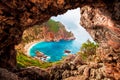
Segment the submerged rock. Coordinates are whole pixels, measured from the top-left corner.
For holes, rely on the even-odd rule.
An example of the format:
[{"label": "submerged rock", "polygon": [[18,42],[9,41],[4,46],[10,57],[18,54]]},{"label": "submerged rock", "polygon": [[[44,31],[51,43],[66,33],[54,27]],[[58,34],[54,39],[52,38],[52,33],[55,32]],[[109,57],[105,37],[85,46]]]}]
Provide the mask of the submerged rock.
[{"label": "submerged rock", "polygon": [[35,53],[37,57],[44,57],[44,54],[39,51],[36,51]]},{"label": "submerged rock", "polygon": [[72,52],[69,50],[65,50],[64,53],[68,53],[68,54]]}]

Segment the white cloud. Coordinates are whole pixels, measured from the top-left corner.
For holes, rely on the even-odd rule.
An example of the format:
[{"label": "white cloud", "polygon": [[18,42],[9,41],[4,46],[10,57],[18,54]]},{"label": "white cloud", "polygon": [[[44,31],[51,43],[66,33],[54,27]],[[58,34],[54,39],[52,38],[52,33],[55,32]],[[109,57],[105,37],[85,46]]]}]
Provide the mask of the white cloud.
[{"label": "white cloud", "polygon": [[[80,8],[78,8],[74,10],[68,10],[65,14],[61,15],[56,16],[58,17],[53,17],[51,18],[58,21],[62,21],[63,23],[63,21],[68,22],[72,22],[76,23],[80,21],[80,16],[79,18],[80,14]],[[77,17],[76,18],[76,16],[77,16]]]},{"label": "white cloud", "polygon": [[79,22],[80,24],[80,8],[79,8],[72,10],[68,10],[65,14],[61,15],[59,15],[56,17],[52,16],[54,17],[50,17],[53,19],[57,21],[59,21],[63,24],[65,25],[66,29],[72,31],[74,33],[75,37],[79,39],[83,42],[87,40],[88,39],[92,40],[92,39],[88,33],[89,32],[85,32],[87,31],[81,26],[80,26]]}]

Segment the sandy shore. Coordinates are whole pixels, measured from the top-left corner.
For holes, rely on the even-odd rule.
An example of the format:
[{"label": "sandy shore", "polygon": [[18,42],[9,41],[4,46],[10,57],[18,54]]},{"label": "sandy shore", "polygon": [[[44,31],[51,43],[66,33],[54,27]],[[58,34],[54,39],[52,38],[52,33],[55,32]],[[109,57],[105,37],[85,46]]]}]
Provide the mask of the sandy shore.
[{"label": "sandy shore", "polygon": [[25,50],[25,54],[28,56],[30,56],[30,52],[29,52],[32,47],[38,43],[44,41],[42,40],[38,41],[34,41],[29,43],[25,45],[24,50]]}]

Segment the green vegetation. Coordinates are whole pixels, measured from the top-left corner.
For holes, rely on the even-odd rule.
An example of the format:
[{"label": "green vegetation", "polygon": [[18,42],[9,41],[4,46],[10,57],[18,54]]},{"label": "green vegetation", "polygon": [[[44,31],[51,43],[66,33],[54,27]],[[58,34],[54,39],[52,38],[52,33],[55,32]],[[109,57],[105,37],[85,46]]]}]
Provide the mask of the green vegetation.
[{"label": "green vegetation", "polygon": [[81,47],[80,52],[77,53],[81,56],[81,57],[83,60],[87,60],[88,59],[94,55],[96,55],[96,48],[99,46],[97,44],[88,40],[86,41],[88,42],[83,43]]},{"label": "green vegetation", "polygon": [[51,19],[49,21],[48,19],[48,23],[47,21],[49,28],[50,26],[50,31],[52,31],[56,33],[57,31],[58,33],[59,28],[59,24],[57,23],[60,23],[55,21]]},{"label": "green vegetation", "polygon": [[[25,68],[24,67],[36,66],[42,68],[46,68],[50,67],[54,65],[58,65],[61,64],[65,57],[63,57],[62,61],[50,62],[44,62],[34,58],[26,56],[26,55],[19,51],[18,50],[17,57],[17,66],[21,68],[21,67]],[[78,55],[80,55],[82,59],[82,60],[87,61],[94,60],[94,57],[92,56],[96,56],[96,48],[99,46],[97,44],[88,40],[86,41],[88,42],[83,43],[81,47],[80,52],[78,52]]]},{"label": "green vegetation", "polygon": [[18,52],[17,55],[17,66],[21,68],[22,66],[22,68],[26,67],[35,66],[42,68],[47,68],[53,66],[51,65],[56,65],[61,63],[61,61],[53,62],[43,62],[37,59],[30,57],[29,57],[25,55],[21,52]]},{"label": "green vegetation", "polygon": [[[28,43],[33,41],[36,40],[44,39],[46,37],[44,35],[49,34],[47,33],[51,32],[55,35],[59,35],[61,34],[57,33],[61,28],[65,33],[66,31],[66,35],[71,36],[73,36],[71,32],[67,32],[65,29],[64,25],[59,22],[57,22],[51,19],[48,20],[48,21],[40,25],[36,25],[32,27],[27,29],[27,30],[24,31],[22,38],[22,42],[24,43]],[[43,27],[44,28],[47,27],[44,31]],[[46,34],[45,33],[46,31]]]}]

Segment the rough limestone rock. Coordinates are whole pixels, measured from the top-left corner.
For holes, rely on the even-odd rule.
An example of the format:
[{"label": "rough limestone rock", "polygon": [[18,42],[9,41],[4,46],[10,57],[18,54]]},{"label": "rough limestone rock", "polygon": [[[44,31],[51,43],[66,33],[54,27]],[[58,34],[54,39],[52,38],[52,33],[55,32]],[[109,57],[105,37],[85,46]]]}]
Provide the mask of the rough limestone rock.
[{"label": "rough limestone rock", "polygon": [[79,65],[79,67],[77,66],[76,68],[75,64],[71,63],[66,63],[56,66],[52,67],[50,70],[50,80],[113,80],[113,78],[106,77],[108,76],[105,74],[105,68],[103,63],[93,63],[87,64]]},{"label": "rough limestone rock", "polygon": [[98,52],[99,56],[105,65],[106,69],[106,72],[109,77],[113,77],[113,76],[117,78],[115,79],[120,79],[120,76],[117,75],[120,75],[120,64],[119,66],[120,62],[120,2],[118,0],[108,1],[105,0],[105,1],[98,2],[93,4],[87,5],[81,8],[81,25],[88,31],[95,41],[99,43],[99,48],[97,50],[97,54]]},{"label": "rough limestone rock", "polygon": [[3,68],[0,68],[0,80],[23,80],[19,78],[16,74],[9,71]]},{"label": "rough limestone rock", "polygon": [[25,80],[49,80],[50,78],[50,74],[44,70],[41,69],[36,67],[28,67],[30,68],[26,68],[15,71],[15,72],[17,75],[18,76],[22,79]]},{"label": "rough limestone rock", "polygon": [[41,69],[34,67],[30,67],[28,68],[16,70],[13,70],[13,72],[11,72],[3,68],[0,68],[0,80],[49,80],[50,78],[49,73]]},{"label": "rough limestone rock", "polygon": [[81,25],[88,31],[95,41],[99,43],[99,47],[97,51],[97,52],[99,55],[105,66],[105,74],[112,79],[114,79],[119,80],[120,78],[120,33],[120,1],[118,0],[0,0],[0,67],[3,67],[8,69],[17,67],[16,66],[16,56],[15,45],[19,44],[21,40],[22,35],[24,30],[36,24],[40,24],[48,20],[51,16],[55,16],[59,14],[65,13],[67,10],[72,9],[79,7],[81,8]]}]

